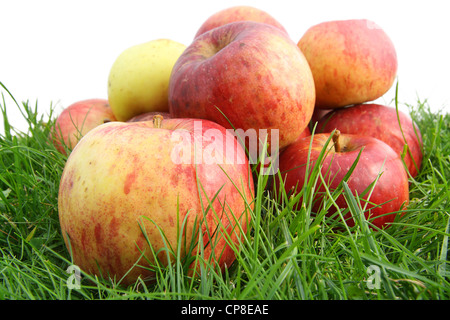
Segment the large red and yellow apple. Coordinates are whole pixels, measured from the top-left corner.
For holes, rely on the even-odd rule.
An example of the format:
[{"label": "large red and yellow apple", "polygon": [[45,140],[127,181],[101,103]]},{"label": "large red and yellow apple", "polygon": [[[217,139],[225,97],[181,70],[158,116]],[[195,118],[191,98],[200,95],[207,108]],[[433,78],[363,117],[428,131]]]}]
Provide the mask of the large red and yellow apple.
[{"label": "large red and yellow apple", "polygon": [[184,50],[186,46],[176,41],[169,39],[158,39],[135,45],[123,51],[114,62],[111,68],[108,79],[108,99],[111,107],[118,121],[126,121],[135,116],[148,112],[168,112],[168,86],[171,71],[175,62]]},{"label": "large red and yellow apple", "polygon": [[316,108],[330,109],[372,101],[384,95],[391,87],[395,79],[397,71],[397,58],[396,51],[392,42],[386,33],[372,21],[361,19],[329,21],[315,25],[308,29],[298,42],[299,47],[309,62],[314,78],[316,90]]},{"label": "large red and yellow apple", "polygon": [[365,135],[379,139],[388,144],[400,157],[404,152],[404,161],[407,169],[412,177],[416,177],[421,167],[423,154],[422,153],[422,137],[419,129],[413,122],[411,118],[401,111],[393,107],[377,104],[362,104],[340,109],[338,109],[324,116],[318,123],[317,128],[318,132],[331,132],[337,128],[341,133]]},{"label": "large red and yellow apple", "polygon": [[52,133],[52,141],[55,146],[61,153],[66,154],[66,151],[71,151],[82,137],[89,131],[105,122],[116,121],[116,119],[109,105],[108,99],[88,99],[80,101],[74,103],[65,108],[57,118]]},{"label": "large red and yellow apple", "polygon": [[[268,143],[270,144],[272,130],[277,130],[280,149],[295,141],[307,126],[313,113],[315,98],[314,82],[308,63],[300,50],[286,33],[275,27],[267,24],[249,21],[230,23],[214,29],[194,39],[177,61],[174,66],[169,85],[169,102],[170,112],[173,117],[199,118],[212,120],[227,128],[253,130],[258,134],[266,130]],[[260,141],[264,141],[265,137],[262,133],[259,137]]]},{"label": "large red and yellow apple", "polygon": [[251,21],[265,23],[272,25],[286,32],[286,31],[282,24],[267,12],[257,8],[249,6],[240,5],[227,8],[217,12],[210,16],[200,27],[194,37],[196,37],[210,30],[215,28],[232,22],[243,21]]},{"label": "large red and yellow apple", "polygon": [[[311,137],[304,138],[288,146],[280,156],[279,168],[287,193],[294,194],[301,192],[305,181],[305,177],[309,177],[310,172],[317,163],[322,149],[326,148],[327,152],[321,164],[321,173],[324,178],[325,186],[319,178],[312,208],[313,212],[318,212],[324,205],[324,198],[327,197],[325,185],[329,188],[331,194],[339,185],[355,162],[361,151],[361,155],[347,183],[354,196],[360,197],[365,217],[376,226],[380,228],[388,227],[395,218],[397,214],[401,214],[409,202],[409,189],[408,178],[398,155],[385,143],[372,137],[344,134],[335,131],[333,136],[329,133],[316,134]],[[337,206],[344,211],[348,205],[342,193],[336,199]],[[355,223],[349,210],[344,216],[347,224],[352,227]],[[328,215],[332,215],[338,211],[333,204],[328,211]],[[308,162],[310,170],[306,171]],[[278,178],[278,189],[281,184]]]},{"label": "large red and yellow apple", "polygon": [[[238,247],[243,235],[247,230],[254,193],[252,178],[245,152],[232,134],[219,125],[209,121],[190,119],[174,119],[162,120],[155,116],[155,121],[121,122],[108,123],[89,132],[79,143],[68,158],[61,178],[58,203],[59,217],[63,236],[75,264],[85,271],[94,274],[112,277],[124,284],[134,283],[138,277],[149,279],[155,276],[150,269],[155,261],[153,253],[157,256],[161,264],[165,265],[179,252],[182,261],[203,251],[203,258],[219,265],[222,269],[233,264],[235,253],[230,244]],[[189,273],[194,274],[195,267],[192,261]],[[195,228],[200,228],[199,235],[194,234]]]}]

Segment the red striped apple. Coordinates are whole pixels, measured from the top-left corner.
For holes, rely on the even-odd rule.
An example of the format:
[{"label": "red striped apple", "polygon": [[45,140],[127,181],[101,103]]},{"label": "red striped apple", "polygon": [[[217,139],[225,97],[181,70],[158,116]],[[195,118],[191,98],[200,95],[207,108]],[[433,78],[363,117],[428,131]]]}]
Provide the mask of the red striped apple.
[{"label": "red striped apple", "polygon": [[[194,39],[174,65],[169,84],[169,107],[171,115],[176,118],[200,118],[214,121],[227,128],[238,128],[244,131],[255,130],[260,141],[272,142],[271,134],[274,129],[278,135],[280,149],[295,141],[307,126],[313,113],[315,97],[314,81],[308,63],[300,50],[286,33],[275,27],[267,24],[249,21],[230,23],[214,29]],[[259,134],[265,129],[268,135]]]},{"label": "red striped apple", "polygon": [[416,177],[421,167],[422,159],[422,138],[419,128],[415,125],[410,117],[401,111],[395,108],[378,104],[361,104],[341,109],[337,109],[323,117],[318,123],[317,128],[318,132],[331,132],[337,128],[341,133],[365,135],[379,139],[386,143],[399,155],[403,155],[405,146],[407,147],[404,157],[406,167],[412,177]]},{"label": "red striped apple", "polygon": [[[306,166],[309,162],[310,169],[316,165],[323,147],[328,151],[324,157],[320,171],[331,194],[337,188],[356,160],[361,151],[361,155],[347,183],[353,195],[360,197],[366,219],[370,220],[376,227],[383,228],[388,227],[394,220],[397,214],[401,214],[409,202],[409,189],[408,178],[399,157],[388,145],[381,141],[372,137],[344,134],[340,134],[337,130],[331,138],[331,133],[316,134],[313,136],[304,138],[289,146],[280,156],[279,168],[284,182],[286,191],[294,195],[301,191],[306,177],[310,177]],[[318,212],[324,205],[323,199],[326,195],[326,187],[319,179],[312,209],[313,212]],[[336,200],[337,206],[343,211],[349,206],[341,193]],[[349,211],[343,216],[350,227],[355,224]],[[328,215],[332,215],[338,211],[333,204],[328,211]],[[281,184],[278,178],[277,183],[279,189]],[[373,190],[371,184],[375,182]]]},{"label": "red striped apple", "polygon": [[372,21],[355,19],[357,20],[328,21],[318,24],[308,29],[298,42],[299,47],[309,62],[314,78],[316,90],[316,107],[327,109],[338,108],[349,105],[362,103],[374,100],[382,96],[391,88],[397,72],[397,58],[396,51],[392,42],[386,33]]},{"label": "red striped apple", "polygon": [[76,102],[65,108],[57,118],[55,124],[52,134],[52,140],[54,145],[61,153],[66,154],[66,150],[71,151],[82,137],[88,132],[94,128],[106,122],[117,121],[109,105],[108,100],[104,99],[89,99]]},{"label": "red striped apple", "polygon": [[[154,278],[155,254],[161,265],[165,266],[179,254],[182,262],[190,268],[187,274],[194,275],[195,263],[202,265],[202,260],[191,263],[189,259],[203,252],[203,258],[216,264],[223,270],[235,261],[235,253],[248,227],[254,194],[254,188],[247,158],[243,149],[236,141],[234,135],[221,126],[210,121],[193,119],[162,119],[157,116],[154,121],[122,122],[112,122],[92,130],[79,143],[69,156],[61,178],[58,202],[59,217],[63,236],[75,264],[86,272],[112,277],[126,285],[133,283],[140,277],[145,280]],[[193,233],[200,228],[199,235]]]}]

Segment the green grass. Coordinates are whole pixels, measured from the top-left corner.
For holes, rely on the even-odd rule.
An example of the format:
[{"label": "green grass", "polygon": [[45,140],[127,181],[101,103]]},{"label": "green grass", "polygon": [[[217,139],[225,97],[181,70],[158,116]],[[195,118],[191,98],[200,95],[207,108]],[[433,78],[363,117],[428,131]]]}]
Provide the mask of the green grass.
[{"label": "green grass", "polygon": [[[410,192],[411,202],[405,215],[397,220],[389,229],[376,231],[369,227],[369,222],[360,217],[361,209],[358,199],[352,195],[344,182],[340,190],[329,194],[328,206],[333,206],[333,199],[340,193],[344,193],[352,213],[358,218],[355,227],[347,228],[340,220],[327,217],[324,211],[311,213],[311,197],[315,186],[322,178],[317,168],[313,168],[307,184],[303,189],[304,199],[300,210],[293,210],[293,204],[298,198],[287,198],[279,204],[265,188],[268,181],[266,175],[257,181],[256,197],[251,229],[237,253],[237,258],[234,264],[222,273],[213,265],[202,268],[198,278],[189,277],[183,272],[182,259],[177,259],[167,268],[156,268],[156,281],[150,285],[138,280],[133,286],[121,287],[117,280],[100,279],[81,272],[81,288],[68,288],[74,275],[65,271],[71,266],[71,259],[64,244],[59,225],[57,203],[59,182],[66,159],[47,140],[55,119],[53,111],[44,116],[37,113],[37,105],[14,102],[6,107],[5,96],[12,96],[2,84],[0,106],[5,128],[0,134],[0,299],[13,300],[46,299],[158,299],[221,300],[225,299],[318,300],[360,299],[367,300],[413,300],[417,299],[446,300],[450,298],[449,236],[450,204],[450,114],[441,112],[432,113],[426,101],[418,101],[408,106],[412,117],[417,123],[424,138],[424,159],[421,172],[415,179],[411,179]],[[19,108],[28,124],[28,132],[16,132],[6,114],[6,108]]]}]

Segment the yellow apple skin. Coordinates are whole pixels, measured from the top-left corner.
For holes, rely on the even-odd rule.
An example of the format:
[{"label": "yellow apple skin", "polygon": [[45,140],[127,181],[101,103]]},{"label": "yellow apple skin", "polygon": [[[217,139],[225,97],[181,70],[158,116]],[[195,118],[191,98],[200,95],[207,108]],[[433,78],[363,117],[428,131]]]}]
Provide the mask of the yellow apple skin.
[{"label": "yellow apple skin", "polygon": [[112,65],[108,80],[108,99],[111,107],[118,121],[126,121],[137,115],[148,112],[168,112],[168,85],[170,76],[173,66],[178,58],[185,49],[185,45],[169,39],[158,39],[133,46],[123,51]]},{"label": "yellow apple skin", "polygon": [[396,51],[392,42],[386,33],[372,21],[361,19],[323,22],[308,29],[297,44],[307,59],[314,77],[316,92],[316,108],[328,109],[339,108],[349,105],[362,103],[374,100],[385,94],[391,87],[395,79],[397,71],[397,58]]},{"label": "yellow apple skin", "polygon": [[[119,281],[126,274],[120,284],[127,285],[134,283],[140,277],[145,280],[154,279],[155,273],[140,266],[148,267],[155,260],[148,244],[154,249],[163,265],[168,265],[165,241],[177,252],[177,242],[185,224],[180,250],[182,259],[186,257],[186,249],[201,237],[204,247],[204,259],[210,258],[224,268],[232,264],[236,256],[227,241],[239,246],[240,237],[246,232],[254,195],[254,184],[248,162],[242,147],[236,148],[235,154],[239,162],[218,164],[196,163],[176,164],[172,152],[178,142],[171,137],[174,129],[192,131],[194,119],[162,119],[161,128],[154,128],[153,121],[123,122],[110,122],[89,132],[75,147],[68,159],[60,181],[58,208],[62,234],[74,263],[84,271],[93,274],[109,276]],[[224,128],[212,122],[203,120],[203,130],[210,128],[224,132]],[[201,234],[194,239],[191,234],[201,219],[207,220],[201,226]],[[214,252],[208,234],[213,235]],[[211,202],[212,209],[206,210],[209,203],[205,194]],[[199,250],[194,243],[193,256]],[[206,140],[199,147],[209,144]],[[191,275],[196,268],[192,264]],[[191,136],[198,141],[199,135]],[[137,261],[139,265],[132,268]],[[231,211],[236,218],[231,217]],[[165,240],[160,232],[165,234]]]}]

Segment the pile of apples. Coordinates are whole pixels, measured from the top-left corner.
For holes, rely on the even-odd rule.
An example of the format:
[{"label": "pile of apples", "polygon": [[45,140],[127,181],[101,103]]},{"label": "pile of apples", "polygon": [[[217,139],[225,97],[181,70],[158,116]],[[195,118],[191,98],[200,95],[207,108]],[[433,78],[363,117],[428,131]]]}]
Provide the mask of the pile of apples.
[{"label": "pile of apples", "polygon": [[[251,133],[257,137],[258,146],[267,145],[256,154],[270,158],[276,187],[284,189],[289,196],[300,192],[314,165],[320,159],[321,178],[317,184],[313,211],[317,212],[323,205],[324,194],[334,192],[351,168],[353,172],[347,181],[350,190],[362,199],[366,217],[377,228],[385,228],[407,207],[409,200],[409,177],[417,176],[422,159],[422,142],[419,130],[408,116],[392,107],[367,103],[384,95],[392,87],[397,71],[397,56],[392,42],[380,27],[368,20],[329,21],[310,27],[298,42],[291,39],[282,25],[266,12],[253,7],[237,6],[215,13],[203,23],[188,46],[166,39],[158,39],[126,49],[115,61],[108,77],[108,99],[93,99],[76,102],[65,109],[57,119],[51,141],[68,157],[60,182],[58,206],[61,229],[74,263],[87,272],[113,278],[123,284],[133,283],[140,277],[148,281],[155,278],[154,265],[168,265],[176,259],[186,262],[185,274],[194,275],[208,263],[225,269],[235,261],[235,253],[247,236],[254,206],[255,187],[252,167],[262,169],[249,155]],[[342,194],[328,210],[331,216],[338,207],[344,209],[348,206]],[[354,223],[349,212],[345,219],[350,226]],[[237,130],[248,134],[247,138],[235,134]]]}]

